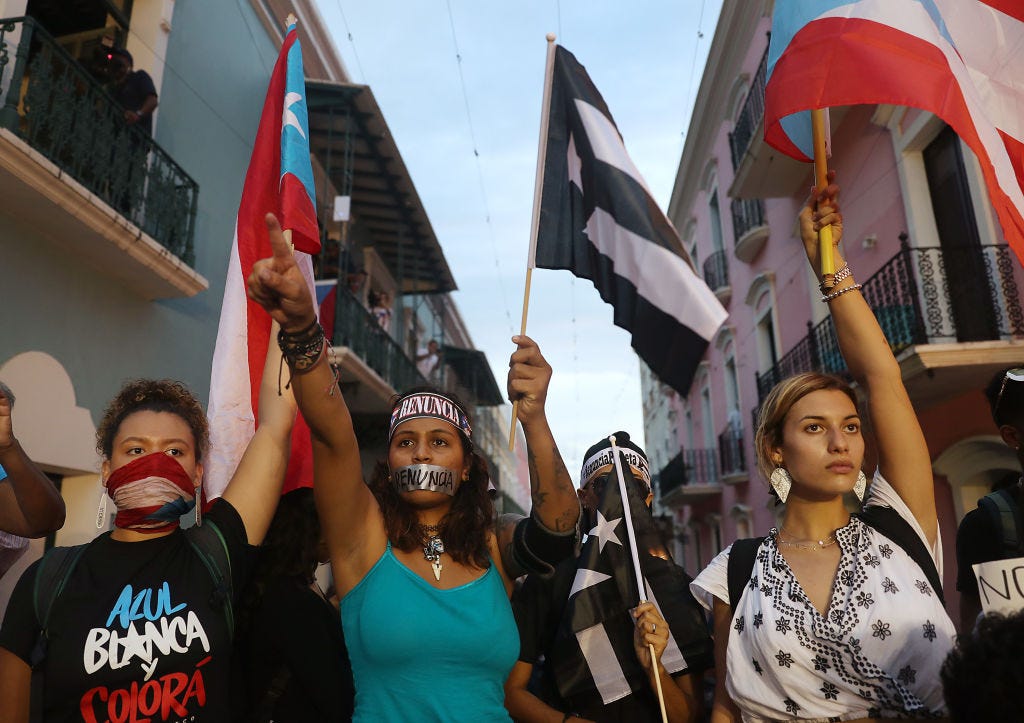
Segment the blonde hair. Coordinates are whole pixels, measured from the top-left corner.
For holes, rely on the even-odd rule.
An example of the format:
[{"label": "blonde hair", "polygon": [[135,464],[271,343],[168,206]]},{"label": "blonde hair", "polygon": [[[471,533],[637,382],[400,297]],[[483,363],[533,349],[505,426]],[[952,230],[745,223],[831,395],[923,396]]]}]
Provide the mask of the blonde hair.
[{"label": "blonde hair", "polygon": [[754,442],[758,468],[765,479],[769,479],[776,466],[771,458],[771,449],[782,444],[783,428],[787,414],[800,399],[813,392],[823,390],[836,390],[842,392],[848,396],[856,409],[858,404],[856,394],[849,384],[837,376],[813,372],[806,372],[784,379],[772,388],[759,410]]}]

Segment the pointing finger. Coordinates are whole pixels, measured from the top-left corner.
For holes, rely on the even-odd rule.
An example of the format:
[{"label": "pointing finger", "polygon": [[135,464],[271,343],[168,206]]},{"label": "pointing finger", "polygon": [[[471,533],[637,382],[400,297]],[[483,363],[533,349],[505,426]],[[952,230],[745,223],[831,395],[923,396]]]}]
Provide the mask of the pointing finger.
[{"label": "pointing finger", "polygon": [[283,231],[275,215],[271,213],[265,215],[265,222],[268,232],[268,236],[272,252],[276,261],[294,261],[290,244],[285,240]]}]

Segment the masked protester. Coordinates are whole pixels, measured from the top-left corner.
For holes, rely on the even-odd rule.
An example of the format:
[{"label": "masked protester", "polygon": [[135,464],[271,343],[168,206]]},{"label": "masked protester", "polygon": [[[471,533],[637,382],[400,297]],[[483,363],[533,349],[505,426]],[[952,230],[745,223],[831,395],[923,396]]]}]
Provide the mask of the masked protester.
[{"label": "masked protester", "polygon": [[985,391],[994,421],[1005,444],[1013,450],[1017,458],[1018,469],[1013,482],[994,491],[979,500],[977,508],[967,513],[959,525],[956,544],[958,569],[957,588],[961,593],[960,614],[960,631],[966,632],[972,629],[981,610],[980,593],[972,565],[998,560],[1024,557],[1024,495],[1019,470],[1024,463],[1024,367],[1005,369],[993,376]]},{"label": "masked protester", "polygon": [[354,721],[507,721],[502,685],[516,657],[518,638],[509,600],[513,579],[529,570],[546,571],[574,550],[579,505],[543,413],[551,371],[534,342],[526,337],[513,338],[520,348],[510,357],[509,396],[519,401],[519,417],[531,449],[531,482],[534,504],[530,517],[494,522],[486,462],[474,448],[472,423],[464,406],[455,397],[432,388],[410,390],[395,399],[386,431],[388,450],[368,486],[362,479],[360,454],[348,409],[326,357],[326,347],[309,292],[273,216],[266,217],[274,256],[256,263],[248,281],[248,294],[281,324],[280,340],[300,409],[312,432],[315,478],[314,491],[341,605],[341,616],[356,688]]},{"label": "masked protester", "polygon": [[[222,497],[202,516],[203,464],[210,440],[205,414],[196,397],[178,381],[136,380],[125,385],[107,408],[97,430],[97,448],[102,457],[102,489],[97,528],[107,524],[106,501],[109,495],[116,509],[113,530],[78,548],[56,548],[26,570],[13,592],[0,633],[0,721],[26,723],[31,718],[40,721],[169,720],[172,710],[174,720],[229,721],[229,672],[233,618],[233,593],[243,588],[252,547],[262,541],[274,511],[284,478],[296,405],[289,392],[279,395],[276,382],[280,352],[271,349],[261,391],[258,427]],[[184,531],[178,523],[184,514],[196,524]]]},{"label": "masked protester", "polygon": [[[609,641],[630,641],[614,652],[622,680],[594,682],[599,674],[591,669],[587,655],[578,654],[584,643],[559,644],[559,636],[574,636],[570,600],[584,594],[577,589],[581,571],[591,564],[586,553],[563,561],[549,579],[531,574],[512,597],[520,638],[520,655],[506,683],[506,706],[516,721],[636,721],[661,720],[656,677],[660,679],[669,721],[695,722],[701,712],[701,672],[712,665],[712,645],[700,608],[688,588],[690,577],[669,558],[649,512],[652,495],[647,455],[622,431],[613,434],[625,467],[625,480],[643,504],[633,520],[643,574],[661,608],[647,601],[630,610],[610,590],[624,588],[628,594],[637,595],[629,553],[624,550],[603,570],[623,579],[620,587],[604,581],[591,591],[599,595],[605,615],[601,622]],[[580,475],[583,530],[611,555],[614,545],[627,545],[626,525],[621,522],[621,502],[609,507],[605,495],[621,498],[609,439],[604,438],[587,450]],[[613,525],[614,541],[610,535],[603,546],[600,537],[608,525]],[[621,694],[608,696],[607,689],[621,683]],[[671,634],[676,655],[665,656]],[[655,655],[653,662],[647,644],[653,644]],[[614,654],[606,650],[603,659]]]}]

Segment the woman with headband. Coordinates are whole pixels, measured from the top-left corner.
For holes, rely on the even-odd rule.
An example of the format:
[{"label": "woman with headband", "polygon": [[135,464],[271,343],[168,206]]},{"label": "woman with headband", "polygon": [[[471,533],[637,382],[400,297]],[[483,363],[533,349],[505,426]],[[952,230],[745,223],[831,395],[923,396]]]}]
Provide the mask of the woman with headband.
[{"label": "woman with headband", "polygon": [[[0,633],[0,722],[25,723],[32,721],[179,720],[226,721],[230,719],[229,678],[233,628],[233,594],[243,587],[253,546],[261,543],[275,511],[287,464],[296,406],[290,392],[276,389],[280,354],[273,345],[267,356],[259,402],[259,424],[221,498],[202,516],[204,460],[210,443],[206,416],[197,398],[180,381],[139,379],[126,384],[106,409],[97,431],[97,449],[102,456],[101,494],[96,527],[106,527],[108,495],[116,508],[112,530],[79,547],[55,548],[24,572],[12,595]],[[194,514],[195,526],[180,530],[180,517]]]},{"label": "woman with headband", "polygon": [[502,686],[518,655],[518,634],[509,601],[514,578],[526,572],[550,572],[558,561],[574,553],[580,509],[574,488],[551,436],[544,413],[544,402],[551,371],[535,344],[525,336],[513,339],[520,347],[511,357],[508,387],[511,398],[519,400],[519,417],[528,440],[533,509],[529,518],[493,523],[486,463],[473,447],[471,422],[457,399],[434,390],[416,389],[397,398],[389,421],[387,459],[379,463],[370,485],[365,485],[353,423],[328,362],[323,332],[317,323],[312,300],[274,217],[266,217],[274,256],[256,263],[248,281],[248,293],[282,325],[279,337],[299,406],[312,431],[316,501],[329,551],[356,688],[355,721],[508,721]]}]

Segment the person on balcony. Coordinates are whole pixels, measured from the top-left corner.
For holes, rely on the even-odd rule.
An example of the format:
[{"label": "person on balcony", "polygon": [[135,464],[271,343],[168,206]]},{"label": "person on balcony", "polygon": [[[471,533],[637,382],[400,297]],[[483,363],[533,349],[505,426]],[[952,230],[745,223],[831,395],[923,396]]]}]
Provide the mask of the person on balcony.
[{"label": "person on balcony", "polygon": [[509,600],[514,578],[529,571],[550,572],[556,563],[574,553],[580,505],[548,426],[544,406],[551,370],[531,338],[513,337],[519,349],[511,355],[508,394],[519,402],[519,415],[529,446],[533,508],[529,517],[503,516],[495,525],[487,463],[474,446],[470,419],[457,399],[433,389],[415,388],[396,397],[389,416],[386,459],[379,461],[369,484],[364,482],[359,448],[350,413],[326,356],[328,352],[309,291],[273,215],[266,216],[274,256],[256,263],[248,280],[249,297],[264,307],[281,325],[280,339],[299,407],[313,434],[314,491],[341,605],[341,617],[356,687],[354,721],[508,721],[502,688],[518,651],[518,635]]},{"label": "person on balcony", "polygon": [[[946,715],[939,670],[956,634],[941,602],[941,549],[929,452],[898,366],[876,319],[838,252],[843,223],[835,200],[839,190],[833,183],[822,193],[814,192],[799,215],[800,232],[811,268],[819,274],[818,230],[831,223],[835,242],[836,284],[822,289],[848,369],[866,395],[880,462],[869,491],[863,471],[865,444],[856,393],[843,379],[819,373],[803,373],[776,384],[761,407],[755,439],[759,467],[785,508],[781,524],[766,537],[737,541],[717,556],[692,584],[693,593],[713,613],[717,676],[712,721],[910,719],[929,719]],[[850,492],[865,500],[862,513],[851,515],[843,499]]]},{"label": "person on balcony", "polygon": [[65,505],[60,493],[46,475],[30,460],[14,434],[12,418],[15,396],[7,386],[0,382],[0,532],[9,533],[12,537],[3,541],[6,554],[0,555],[0,576],[28,549],[18,538],[39,538],[51,533],[63,526],[65,518]]},{"label": "person on balcony", "polygon": [[[53,548],[22,575],[13,592],[0,631],[0,722],[83,721],[156,719],[159,710],[164,720],[230,721],[230,674],[235,593],[244,586],[253,549],[264,537],[279,498],[289,454],[296,405],[289,389],[277,390],[280,351],[272,344],[264,369],[257,428],[221,498],[201,516],[203,461],[210,442],[206,415],[194,394],[178,381],[139,379],[126,384],[107,408],[97,430],[97,449],[102,457],[100,502],[96,527],[107,525],[107,496],[115,504],[114,528],[86,545]],[[181,530],[181,516],[195,512],[195,526]]]},{"label": "person on balcony", "polygon": [[[577,556],[561,562],[550,579],[530,574],[512,598],[520,639],[520,655],[506,683],[506,707],[515,720],[524,722],[563,721],[646,721],[660,719],[656,676],[660,677],[669,721],[687,723],[697,720],[702,708],[702,672],[712,665],[712,644],[701,610],[688,589],[690,577],[671,560],[647,552],[643,565],[651,576],[648,581],[662,610],[648,601],[637,608],[632,622],[613,617],[603,623],[621,633],[627,633],[630,622],[635,623],[631,651],[620,650],[620,657],[635,656],[637,665],[629,673],[646,682],[638,684],[639,689],[606,705],[597,687],[568,701],[560,694],[554,671],[569,669],[582,678],[592,675],[585,660],[573,649],[555,644],[561,627],[570,624],[567,609],[579,568]],[[586,451],[581,470],[579,496],[582,508],[582,531],[598,530],[600,499],[607,485],[617,486],[609,438],[603,438]],[[648,507],[653,500],[647,455],[622,431],[613,434],[631,473],[626,482],[633,484]],[[672,630],[675,644],[683,653],[672,664],[662,659]],[[653,663],[643,636],[652,637],[657,657]],[[619,663],[627,673],[629,661]]]},{"label": "person on balcony", "polygon": [[416,366],[422,376],[428,380],[432,380],[440,360],[440,348],[437,340],[431,339],[428,343],[426,347],[420,347],[416,353]]},{"label": "person on balcony", "polygon": [[134,70],[132,56],[126,49],[114,47],[109,52],[111,67],[112,95],[124,110],[124,119],[127,124],[136,126],[148,136],[152,136],[152,115],[158,105],[158,97],[154,83],[150,75],[145,70]]},{"label": "person on balcony", "polygon": [[[960,611],[960,629],[964,634],[972,629],[982,609],[978,584],[972,565],[998,560],[1024,557],[1024,500],[1021,478],[1015,483],[992,492],[979,500],[976,508],[965,515],[958,528],[956,545],[958,570],[957,589],[961,592]],[[1014,450],[1019,465],[1024,467],[1024,368],[1007,368],[993,376],[985,391],[993,419],[1005,444]]]}]

